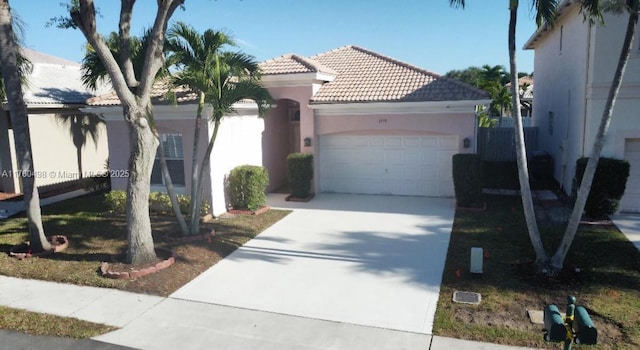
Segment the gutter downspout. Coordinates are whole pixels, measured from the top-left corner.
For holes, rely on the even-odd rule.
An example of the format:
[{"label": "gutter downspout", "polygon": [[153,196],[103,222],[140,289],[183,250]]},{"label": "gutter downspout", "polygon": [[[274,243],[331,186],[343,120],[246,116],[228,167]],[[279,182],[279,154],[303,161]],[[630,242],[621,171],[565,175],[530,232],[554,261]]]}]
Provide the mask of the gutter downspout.
[{"label": "gutter downspout", "polygon": [[581,150],[581,156],[584,156],[585,152],[586,135],[587,127],[587,120],[588,112],[587,110],[589,97],[589,89],[591,74],[590,74],[592,67],[590,66],[591,58],[592,34],[592,24],[588,23],[587,59],[586,66],[585,94],[583,117],[582,141]]}]

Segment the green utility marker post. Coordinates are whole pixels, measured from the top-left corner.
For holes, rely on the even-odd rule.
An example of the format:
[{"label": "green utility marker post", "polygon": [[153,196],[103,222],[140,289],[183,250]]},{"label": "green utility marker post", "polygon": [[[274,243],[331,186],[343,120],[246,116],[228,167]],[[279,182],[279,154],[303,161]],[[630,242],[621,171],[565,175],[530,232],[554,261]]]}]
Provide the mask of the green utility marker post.
[{"label": "green utility marker post", "polygon": [[573,341],[577,344],[592,345],[597,344],[597,331],[588,313],[584,307],[575,305],[577,299],[573,296],[568,296],[566,312],[564,320],[562,318],[557,306],[553,304],[547,305],[544,310],[544,337],[545,341],[554,342],[564,342],[564,350],[571,350]]}]

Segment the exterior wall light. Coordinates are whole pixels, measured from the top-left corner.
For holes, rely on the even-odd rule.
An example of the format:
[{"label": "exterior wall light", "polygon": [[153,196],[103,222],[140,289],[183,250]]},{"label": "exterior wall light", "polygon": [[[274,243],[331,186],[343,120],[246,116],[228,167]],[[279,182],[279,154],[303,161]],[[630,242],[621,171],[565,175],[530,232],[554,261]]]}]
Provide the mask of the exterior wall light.
[{"label": "exterior wall light", "polygon": [[310,147],[312,143],[312,141],[310,137],[306,137],[305,139],[304,137],[304,146],[306,147]]},{"label": "exterior wall light", "polygon": [[468,138],[464,138],[463,141],[463,147],[465,148],[469,148],[471,144],[471,140]]}]

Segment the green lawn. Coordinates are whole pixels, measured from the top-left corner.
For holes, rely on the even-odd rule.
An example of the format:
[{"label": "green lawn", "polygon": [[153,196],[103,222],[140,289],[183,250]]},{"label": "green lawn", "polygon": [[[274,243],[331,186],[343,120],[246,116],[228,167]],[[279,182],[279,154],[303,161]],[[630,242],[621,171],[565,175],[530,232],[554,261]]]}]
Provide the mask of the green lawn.
[{"label": "green lawn", "polygon": [[[526,314],[527,309],[542,310],[548,303],[556,303],[564,313],[566,296],[575,295],[578,300],[577,304],[585,306],[592,315],[598,329],[600,345],[576,347],[594,349],[640,349],[640,252],[613,226],[601,225],[581,226],[565,263],[565,269],[558,277],[550,278],[538,276],[533,269],[532,262],[534,255],[525,226],[519,197],[486,196],[487,210],[483,212],[457,212],[450,242],[434,329],[434,334],[459,338],[522,346],[551,348],[555,345],[543,342],[542,326],[531,324]],[[470,247],[482,247],[490,254],[484,261],[484,274],[479,278],[469,274]],[[541,223],[541,233],[547,250],[557,247],[563,233],[564,226]],[[480,292],[483,301],[477,306],[451,302],[454,290]],[[463,273],[457,278],[457,268]]]}]

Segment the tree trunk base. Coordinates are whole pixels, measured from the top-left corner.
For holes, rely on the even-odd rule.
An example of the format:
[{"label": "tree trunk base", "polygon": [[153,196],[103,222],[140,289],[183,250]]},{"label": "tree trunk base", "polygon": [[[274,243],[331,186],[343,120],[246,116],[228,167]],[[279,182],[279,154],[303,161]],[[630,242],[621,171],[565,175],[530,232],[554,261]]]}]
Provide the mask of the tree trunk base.
[{"label": "tree trunk base", "polygon": [[49,239],[49,243],[53,246],[51,249],[35,252],[31,250],[31,246],[29,241],[23,243],[15,246],[10,249],[9,255],[20,260],[33,257],[42,257],[51,255],[62,251],[66,249],[69,244],[68,240],[66,236],[58,235],[54,235]]}]

